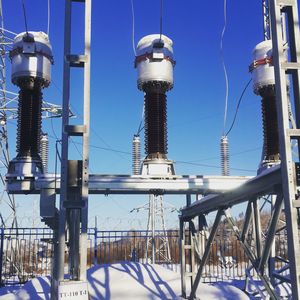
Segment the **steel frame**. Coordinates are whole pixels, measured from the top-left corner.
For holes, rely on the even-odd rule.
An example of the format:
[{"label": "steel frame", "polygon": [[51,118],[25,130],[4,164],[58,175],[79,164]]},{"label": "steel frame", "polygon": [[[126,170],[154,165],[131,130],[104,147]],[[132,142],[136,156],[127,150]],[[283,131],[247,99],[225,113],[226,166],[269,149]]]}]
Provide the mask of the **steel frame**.
[{"label": "steel frame", "polygon": [[[163,194],[197,194],[220,193],[240,186],[253,177],[247,176],[230,176],[226,177],[218,176],[204,176],[200,175],[190,176],[179,176],[179,175],[168,177],[133,176],[127,175],[101,175],[91,174],[89,177],[89,194],[103,194],[107,195],[112,194],[154,194],[158,195]],[[37,178],[35,180],[23,178],[6,178],[7,188],[10,193],[17,194],[40,194],[41,190],[53,189],[57,194],[61,193],[61,177],[54,174],[47,174],[43,177]]]},{"label": "steel frame", "polygon": [[[61,174],[60,205],[58,216],[58,225],[55,229],[54,233],[55,243],[55,259],[53,271],[52,282],[51,299],[57,299],[59,286],[64,284],[64,276],[65,254],[66,240],[69,239],[70,256],[69,259],[69,267],[70,281],[86,281],[87,247],[88,202],[89,156],[90,107],[90,66],[91,32],[91,0],[65,0],[65,21],[64,44],[63,98],[62,135]],[[78,67],[83,68],[84,75],[83,84],[83,125],[74,126],[69,124],[70,91],[71,87],[70,74],[72,67]],[[78,5],[84,5],[84,55],[77,55],[71,54],[71,39],[72,33],[71,28],[72,4],[75,2],[82,2]],[[69,157],[69,140],[71,136],[80,136],[82,139],[82,161],[71,161]]]},{"label": "steel frame", "polygon": [[[298,219],[299,211],[299,188],[296,179],[299,175],[295,171],[295,159],[292,154],[292,140],[298,140],[298,162],[300,151],[299,143],[300,139],[300,85],[300,54],[298,9],[296,0],[270,0],[270,17],[272,28],[273,57],[276,85],[276,100],[280,141],[280,147],[281,165],[273,167],[247,182],[238,188],[220,195],[210,195],[205,197],[182,210],[180,218],[180,235],[182,236],[186,222],[190,222],[195,218],[217,210],[217,214],[202,256],[197,254],[200,263],[195,280],[192,281],[189,299],[194,299],[202,274],[202,270],[208,256],[217,229],[223,214],[229,225],[234,231],[237,238],[240,242],[251,263],[251,267],[255,270],[265,288],[258,290],[262,298],[281,299],[273,287],[279,282],[287,282],[291,284],[292,294],[293,299],[300,299],[300,257]],[[274,262],[268,263],[274,244],[275,232],[286,228],[288,239],[288,256],[289,260],[285,270],[289,269],[289,278],[274,271]],[[276,200],[273,204],[271,215],[265,236],[263,236],[260,221],[260,214],[258,206],[258,198],[266,194],[276,195]],[[243,202],[248,202],[244,223],[240,230],[230,213],[230,207]],[[291,76],[293,102],[292,102],[295,113],[296,129],[291,126],[289,116],[289,106],[287,74]],[[287,58],[284,54],[285,33],[281,34],[283,29],[287,31],[289,43],[289,61],[285,62]],[[187,291],[185,282],[187,275],[184,267],[182,265],[182,295],[186,297]],[[281,214],[285,214],[286,226],[279,227],[279,219]],[[183,265],[185,262],[185,245],[182,241],[181,259]]]}]

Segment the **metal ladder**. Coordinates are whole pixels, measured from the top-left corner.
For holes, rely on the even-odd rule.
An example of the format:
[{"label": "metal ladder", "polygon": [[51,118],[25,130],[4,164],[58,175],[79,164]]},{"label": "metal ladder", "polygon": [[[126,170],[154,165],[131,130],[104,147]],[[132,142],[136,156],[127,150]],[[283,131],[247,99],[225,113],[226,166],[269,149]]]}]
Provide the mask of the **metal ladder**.
[{"label": "metal ladder", "polygon": [[[90,121],[90,56],[91,34],[91,0],[65,0],[64,55],[63,84],[63,102],[62,135],[61,172],[61,178],[59,218],[59,223],[56,234],[56,248],[54,258],[54,264],[52,280],[51,299],[57,299],[58,295],[58,288],[60,283],[64,281],[64,273],[66,240],[68,237],[69,255],[69,265],[70,281],[86,281],[87,255],[87,236],[88,214],[88,190],[89,168],[89,143]],[[71,82],[70,78],[71,68],[82,68],[84,73],[83,86],[83,125],[69,125],[69,114]],[[72,12],[72,4],[77,3],[83,6],[85,23],[84,40],[84,55],[76,55],[72,54],[71,49],[72,24],[71,20]],[[82,160],[70,160],[69,145],[71,136],[76,136],[82,138]]]},{"label": "metal ladder", "polygon": [[[300,146],[300,67],[299,18],[298,13],[297,0],[270,0],[270,15],[272,32],[273,52],[273,62],[275,71],[276,95],[279,133],[281,164],[282,188],[284,200],[288,239],[288,250],[290,275],[293,299],[300,299],[300,251],[298,218],[300,203],[297,180],[297,175],[295,171],[295,165],[299,165],[294,160],[291,149],[292,145],[292,140],[298,140],[298,146],[297,153],[299,162]],[[293,92],[289,94],[294,98],[291,102],[294,106],[295,114],[296,128],[291,129],[289,118],[289,102],[287,73],[289,76],[290,74]],[[284,53],[284,41],[282,35],[282,29],[286,28],[289,44],[289,54],[287,62],[287,57]]]}]

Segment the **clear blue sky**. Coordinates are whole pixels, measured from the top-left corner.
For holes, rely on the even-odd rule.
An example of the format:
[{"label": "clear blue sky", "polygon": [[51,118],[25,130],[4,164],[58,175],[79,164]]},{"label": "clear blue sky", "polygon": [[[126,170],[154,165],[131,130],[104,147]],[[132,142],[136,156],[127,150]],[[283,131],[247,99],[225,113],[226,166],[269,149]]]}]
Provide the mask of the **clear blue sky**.
[{"label": "clear blue sky", "polygon": [[[195,174],[220,175],[219,143],[222,131],[225,97],[225,83],[220,54],[220,38],[224,23],[223,10],[223,0],[214,2],[194,0],[185,1],[175,0],[164,0],[163,33],[174,41],[174,55],[177,62],[174,73],[175,81],[174,89],[168,93],[168,124],[169,158],[179,162],[175,166],[177,174]],[[107,1],[93,0],[92,13],[91,128],[90,168],[92,173],[119,174],[129,174],[131,170],[131,140],[138,127],[142,115],[143,95],[136,87],[136,71],[133,66],[134,56],[132,45],[132,20],[130,0],[113,0]],[[233,1],[227,0],[227,27],[224,38],[224,56],[229,78],[229,101],[227,130],[230,126],[239,96],[251,76],[247,70],[252,58],[251,54],[253,47],[263,39],[261,1]],[[229,136],[231,159],[231,175],[254,175],[260,159],[262,142],[260,100],[249,88],[244,97],[235,126]],[[53,83],[44,93],[44,99],[57,104],[62,103],[62,78],[64,1],[51,0],[50,38],[53,48],[55,63],[53,67]],[[99,215],[99,225],[107,218],[112,218],[111,224],[127,217],[129,226],[133,216],[127,213],[134,207],[147,201],[146,197],[115,196],[106,198],[93,196],[90,201],[90,216]],[[135,16],[135,44],[142,36],[159,32],[160,1],[134,0]],[[28,22],[28,30],[47,31],[47,0],[24,0]],[[18,33],[25,30],[21,0],[3,0],[3,5],[5,28]],[[81,73],[77,70],[72,75],[71,105],[78,117],[71,122],[81,124]],[[73,53],[82,53],[83,15],[80,9],[82,5],[74,3],[74,11]],[[60,120],[54,119],[51,124],[51,120],[44,120],[42,129],[50,135],[50,172],[54,170],[55,146],[55,135],[61,137]],[[10,154],[14,157],[16,127],[10,123]],[[168,201],[177,206],[184,205],[184,197],[168,197]],[[93,146],[115,149],[126,153],[120,153],[96,148]],[[23,207],[26,197],[18,197],[19,205]],[[78,151],[74,148],[72,158],[79,158]],[[17,91],[16,87],[9,84],[8,90]],[[8,83],[10,80],[10,65],[8,61]],[[142,215],[134,214],[134,218],[143,219]],[[193,165],[181,162],[192,162],[200,165]],[[23,210],[20,216],[28,213]],[[176,216],[171,219],[176,223]],[[235,170],[244,169],[249,171]]]}]

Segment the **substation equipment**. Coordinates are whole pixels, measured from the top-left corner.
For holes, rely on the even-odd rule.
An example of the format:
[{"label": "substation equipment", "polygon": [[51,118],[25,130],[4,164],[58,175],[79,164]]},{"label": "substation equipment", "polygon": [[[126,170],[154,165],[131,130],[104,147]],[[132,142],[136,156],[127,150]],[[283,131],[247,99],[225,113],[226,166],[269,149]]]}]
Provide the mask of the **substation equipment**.
[{"label": "substation equipment", "polygon": [[[173,71],[175,64],[173,56],[173,41],[166,36],[161,34],[154,34],[143,37],[138,43],[136,52],[135,65],[138,74],[137,84],[138,88],[144,92],[144,118],[145,148],[146,156],[141,165],[139,175],[149,176],[165,176],[169,177],[175,174],[173,162],[167,158],[168,146],[167,137],[168,133],[167,126],[167,98],[166,93],[174,86]],[[150,194],[148,203],[141,207],[148,210],[147,233],[145,259],[151,263],[162,262],[169,262],[171,258],[169,245],[165,222],[165,207],[163,195]],[[138,137],[135,137],[134,146],[138,143]],[[157,246],[157,240],[159,240],[159,246]],[[155,233],[158,229],[160,234]],[[133,165],[138,165],[135,161]]]},{"label": "substation equipment", "polygon": [[16,177],[34,177],[43,173],[43,166],[41,162],[40,151],[41,130],[42,110],[42,89],[49,86],[51,79],[51,66],[53,63],[52,49],[47,35],[42,32],[23,32],[15,37],[12,50],[10,52],[10,56],[12,64],[12,82],[20,88],[19,96],[18,109],[17,144],[17,156],[10,162],[8,171],[7,178]]},{"label": "substation equipment", "polygon": [[[193,300],[217,229],[223,215],[227,218],[262,282],[268,295],[273,299],[278,299],[271,278],[290,281],[294,299],[300,299],[300,257],[298,233],[298,180],[297,164],[292,158],[291,141],[300,139],[299,52],[300,54],[297,0],[270,0],[270,18],[272,25],[272,61],[275,71],[275,92],[279,140],[279,152],[281,163],[264,170],[255,178],[240,176],[193,176],[175,175],[173,163],[167,159],[166,92],[173,86],[173,65],[172,46],[169,39],[163,36],[148,36],[140,41],[136,63],[138,70],[138,86],[145,94],[146,157],[142,164],[142,170],[139,175],[135,167],[135,176],[125,176],[89,174],[90,91],[90,73],[91,1],[65,0],[65,25],[63,87],[62,149],[60,176],[44,173],[38,151],[34,148],[30,147],[18,137],[18,156],[12,162],[6,178],[8,191],[13,194],[41,194],[41,217],[54,231],[54,263],[51,286],[51,299],[60,299],[63,292],[79,289],[88,300],[86,275],[87,263],[87,238],[88,194],[145,194],[157,196],[177,194],[186,195],[187,207],[182,210],[180,218],[182,295]],[[277,224],[283,203],[288,237],[290,279],[286,278],[280,273],[268,274],[266,266],[274,239]],[[82,68],[84,73],[83,82],[83,125],[70,125],[69,109],[70,105],[71,79],[70,74],[72,68]],[[25,79],[16,72],[15,81],[21,88],[20,106],[23,105],[24,95],[31,105],[41,100],[41,88],[47,86],[47,77],[25,69]],[[73,4],[83,7],[85,17],[84,54],[73,54],[71,47],[72,25],[71,18]],[[20,38],[21,51],[17,46],[15,58],[31,58],[40,59],[50,67],[52,56],[48,50],[52,48],[44,40],[41,53],[35,51],[36,45],[27,33]],[[266,194],[276,195],[276,201],[274,205],[266,239],[262,240],[259,225],[257,198]],[[206,227],[205,215],[213,211],[218,211],[202,254],[197,251],[198,233]],[[230,207],[241,202],[248,202],[247,212],[243,229],[239,230],[230,214]],[[82,139],[82,160],[70,160],[69,145],[71,136],[76,136]],[[290,112],[287,91],[286,73],[290,75],[294,110],[296,128],[290,128],[289,116]],[[282,14],[286,16],[287,29],[289,38],[289,55],[285,55],[285,47],[281,36]],[[247,236],[250,224],[254,224],[256,236],[255,252],[247,244]],[[191,270],[187,271],[185,263],[186,254],[191,256]],[[204,197],[192,203],[190,195],[204,195]],[[186,288],[187,278],[191,284],[191,294],[187,295]],[[186,223],[189,227],[190,239],[185,239]],[[60,204],[56,209],[56,194],[60,194]],[[195,226],[193,221],[195,217],[199,217],[199,227]],[[69,279],[66,279],[64,268],[67,263]],[[65,248],[69,250],[69,260],[65,259]],[[148,76],[145,70],[153,71],[154,77]],[[25,123],[33,121],[25,115]],[[151,54],[147,53],[148,46],[153,50]],[[34,131],[33,142],[38,133]],[[270,94],[260,94],[265,98]],[[161,117],[157,121],[155,114]],[[19,115],[22,121],[22,110]]]},{"label": "substation equipment", "polygon": [[[254,50],[254,60],[250,67],[252,71],[254,92],[262,97],[262,104],[264,135],[264,144],[262,158],[257,177],[251,179],[236,189],[217,195],[208,195],[186,207],[181,212],[180,220],[182,293],[185,297],[194,298],[218,228],[224,216],[227,223],[234,233],[250,262],[249,267],[246,271],[247,278],[256,288],[256,294],[263,299],[280,299],[278,286],[283,283],[288,283],[291,287],[293,299],[300,299],[300,265],[299,232],[299,188],[300,182],[299,175],[300,103],[300,62],[299,21],[297,1],[275,0],[263,1],[264,17],[264,41],[256,46]],[[216,212],[215,220],[209,234],[205,248],[201,252],[196,251],[199,247],[199,231],[208,231],[205,220],[207,213]],[[287,231],[287,259],[275,255],[274,251],[276,234],[281,231]],[[259,202],[260,198],[264,198],[271,202],[271,211],[268,225],[266,231],[262,231]],[[231,215],[231,207],[242,203],[247,203],[245,218],[241,228]],[[185,260],[187,255],[197,258],[192,260],[192,271],[188,273]],[[253,271],[259,278],[264,287],[257,286],[252,275]],[[186,278],[190,278],[191,292],[187,295]],[[190,239],[185,239],[185,233],[188,224],[190,231]],[[277,260],[285,265],[280,269],[276,265]],[[199,229],[194,224],[195,218],[199,219]]]}]

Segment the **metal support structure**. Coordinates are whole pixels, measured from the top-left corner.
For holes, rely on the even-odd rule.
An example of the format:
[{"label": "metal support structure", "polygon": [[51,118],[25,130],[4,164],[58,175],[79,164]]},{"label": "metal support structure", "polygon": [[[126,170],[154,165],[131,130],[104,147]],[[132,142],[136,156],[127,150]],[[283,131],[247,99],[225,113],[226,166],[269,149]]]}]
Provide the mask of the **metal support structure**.
[{"label": "metal support structure", "polygon": [[[232,190],[219,195],[209,195],[184,208],[181,213],[180,231],[184,229],[184,222],[189,222],[192,218],[215,211],[223,210],[228,223],[235,234],[251,263],[250,269],[245,270],[251,280],[250,270],[254,270],[263,284],[264,288],[257,287],[257,291],[263,299],[281,299],[275,287],[283,282],[288,282],[291,286],[292,299],[300,299],[300,250],[298,220],[300,204],[299,199],[299,176],[300,132],[300,42],[297,0],[270,0],[270,18],[272,27],[273,61],[275,72],[276,99],[281,162],[281,166],[274,166],[264,171],[238,188]],[[278,270],[268,269],[268,260],[273,250],[275,235],[279,230],[287,230],[288,252],[288,265]],[[260,222],[260,216],[258,204],[258,199],[264,195],[277,196],[275,203],[270,202],[272,209],[268,226],[264,234]],[[243,202],[248,202],[243,228],[240,231],[227,208]],[[192,286],[192,291],[190,299],[194,299],[202,271],[201,267],[204,262],[213,238],[211,238],[210,243],[206,246],[195,282]],[[290,94],[293,98],[290,106],[288,92],[287,76],[290,76],[291,86],[293,90]],[[285,35],[288,36],[289,46],[289,55],[284,55]],[[298,144],[297,155],[292,155],[292,140],[296,140]],[[285,213],[286,226],[279,226],[280,215]],[[291,106],[295,113],[295,124],[290,123]],[[283,276],[280,272],[289,269],[289,276]],[[216,221],[211,231],[216,230],[217,225]],[[286,34],[281,31],[286,30]]]},{"label": "metal support structure", "polygon": [[[69,272],[71,280],[86,282],[87,247],[88,199],[89,161],[89,149],[88,145],[89,141],[90,121],[90,75],[91,17],[91,0],[80,1],[74,0],[65,0],[65,38],[64,42],[63,101],[62,136],[61,173],[60,200],[57,254],[56,263],[53,274],[54,294],[52,294],[51,299],[57,299],[59,286],[64,284],[65,249],[66,245],[66,237],[69,237],[70,252],[69,253]],[[70,90],[71,88],[70,75],[72,67],[83,67],[84,75],[83,108],[83,126],[73,126],[69,124]],[[84,5],[85,13],[84,55],[77,55],[71,54],[71,38],[72,34],[71,27],[72,4],[75,2],[82,2],[77,5]],[[69,159],[69,138],[76,135],[82,137],[82,161],[73,161]]]},{"label": "metal support structure", "polygon": [[[298,11],[297,0],[279,0],[281,1],[270,0],[270,11],[272,31],[273,53],[273,62],[275,71],[277,107],[281,163],[282,186],[288,238],[288,250],[290,274],[293,298],[300,299],[300,251],[298,221],[299,206],[297,182],[295,176],[295,164],[293,161],[292,148],[292,139],[298,140],[298,159],[300,152],[299,144],[300,140],[300,49],[299,16]],[[295,112],[296,129],[290,129],[289,114],[289,100],[287,88],[287,73],[291,76],[292,87],[291,102],[294,106]],[[282,13],[285,17],[284,20],[288,25],[286,29],[289,43],[289,54],[288,59],[284,54],[284,47],[285,42],[282,33],[282,28],[286,27],[282,22]]]}]

